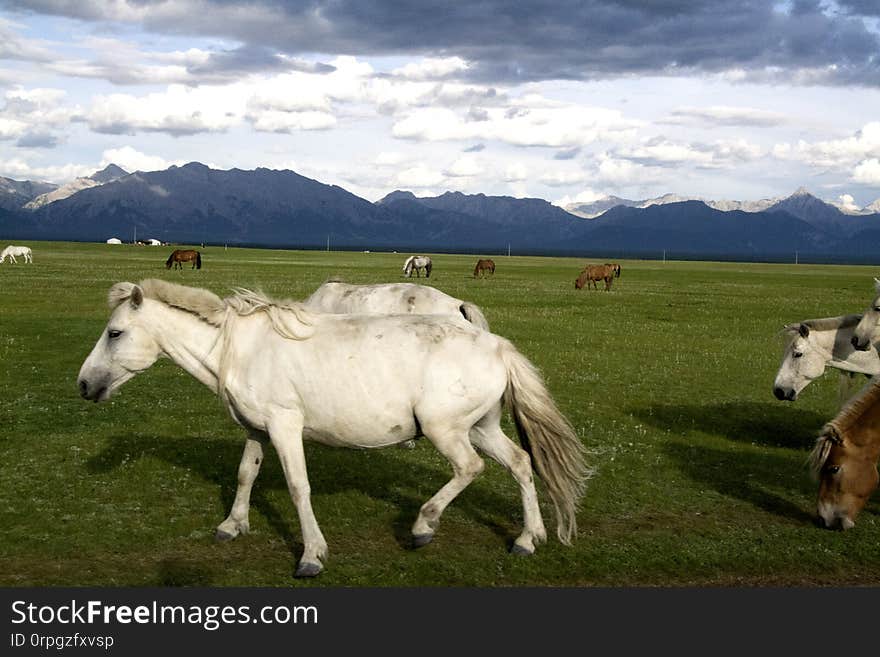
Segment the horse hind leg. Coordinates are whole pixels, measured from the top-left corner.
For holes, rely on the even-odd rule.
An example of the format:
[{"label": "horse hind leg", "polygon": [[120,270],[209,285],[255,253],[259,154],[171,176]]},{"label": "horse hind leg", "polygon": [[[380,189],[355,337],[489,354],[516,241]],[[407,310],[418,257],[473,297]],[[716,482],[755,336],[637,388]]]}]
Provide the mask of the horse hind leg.
[{"label": "horse hind leg", "polygon": [[547,539],[547,532],[541,515],[530,458],[527,452],[510,440],[501,429],[499,424],[501,415],[499,407],[484,418],[470,431],[470,440],[479,450],[507,469],[518,483],[520,488],[523,508],[524,522],[524,529],[514,542],[511,553],[521,555],[530,555],[534,553],[537,544],[544,543]]},{"label": "horse hind leg", "polygon": [[484,462],[472,447],[466,429],[459,428],[442,431],[433,430],[422,424],[423,433],[449,461],[453,470],[453,477],[433,496],[421,507],[419,514],[411,530],[415,547],[424,546],[432,540],[443,512],[456,496],[469,485],[484,468]]},{"label": "horse hind leg", "polygon": [[266,439],[265,435],[257,434],[252,434],[247,439],[238,471],[238,485],[234,501],[229,516],[216,528],[215,537],[216,541],[228,541],[238,536],[249,532],[249,515],[250,497],[253,484],[259,472],[260,466],[263,460],[263,443]]}]

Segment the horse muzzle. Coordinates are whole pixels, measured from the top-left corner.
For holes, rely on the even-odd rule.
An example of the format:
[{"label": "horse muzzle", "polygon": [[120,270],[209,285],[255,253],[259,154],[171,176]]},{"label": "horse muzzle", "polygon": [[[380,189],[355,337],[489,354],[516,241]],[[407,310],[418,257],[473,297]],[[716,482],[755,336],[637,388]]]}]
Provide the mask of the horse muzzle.
[{"label": "horse muzzle", "polygon": [[797,397],[797,392],[793,388],[786,390],[781,387],[775,386],[773,391],[774,395],[778,400],[787,401],[795,401]]},{"label": "horse muzzle", "polygon": [[87,400],[97,402],[105,400],[109,395],[108,387],[105,382],[99,382],[97,383],[91,382],[85,378],[79,378],[78,383],[79,392],[81,397]]}]

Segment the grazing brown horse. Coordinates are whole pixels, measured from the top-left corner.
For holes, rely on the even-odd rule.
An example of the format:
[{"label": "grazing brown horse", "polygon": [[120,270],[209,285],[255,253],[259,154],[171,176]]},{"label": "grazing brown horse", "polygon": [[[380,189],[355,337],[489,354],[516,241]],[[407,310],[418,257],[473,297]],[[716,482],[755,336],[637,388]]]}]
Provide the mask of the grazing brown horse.
[{"label": "grazing brown horse", "polygon": [[165,263],[166,269],[171,268],[173,264],[177,268],[182,269],[182,262],[192,262],[192,269],[201,269],[201,259],[200,252],[195,250],[182,250],[178,249],[171,254]]},{"label": "grazing brown horse", "polygon": [[819,518],[825,527],[832,529],[848,529],[854,526],[856,517],[878,486],[880,479],[876,465],[880,456],[880,382],[874,382],[849,403],[823,429],[810,456],[810,461],[813,471],[819,482],[817,510]]},{"label": "grazing brown horse", "polygon": [[495,268],[495,264],[493,260],[489,259],[479,259],[476,265],[473,273],[473,277],[476,278],[478,274],[482,277],[487,271],[494,276]]},{"label": "grazing brown horse", "polygon": [[605,282],[605,291],[609,291],[616,271],[619,277],[619,265],[613,265],[606,264],[602,265],[587,265],[581,273],[575,283],[575,289],[582,289],[586,283],[589,290],[591,282],[594,289],[598,290],[597,281],[601,280]]}]

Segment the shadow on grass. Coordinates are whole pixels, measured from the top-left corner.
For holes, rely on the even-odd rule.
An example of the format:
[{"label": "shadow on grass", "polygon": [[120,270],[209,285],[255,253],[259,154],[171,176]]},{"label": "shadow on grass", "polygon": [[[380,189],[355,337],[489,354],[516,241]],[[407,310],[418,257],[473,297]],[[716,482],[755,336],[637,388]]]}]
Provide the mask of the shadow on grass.
[{"label": "shadow on grass", "polygon": [[690,429],[740,442],[797,449],[812,449],[815,439],[824,423],[831,419],[814,411],[805,411],[788,402],[766,403],[739,401],[717,403],[664,405],[658,404],[647,407],[629,409],[634,416],[655,427],[677,433],[683,433]]},{"label": "shadow on grass", "polygon": [[[668,442],[662,447],[684,474],[694,482],[723,494],[746,502],[769,513],[801,524],[813,522],[812,505],[818,490],[810,479],[805,460],[760,452],[729,451],[676,442]],[[773,490],[786,490],[806,500],[804,505],[795,504]]]},{"label": "shadow on grass", "polygon": [[[394,454],[396,447],[383,450],[352,450],[307,444],[306,452],[309,481],[313,494],[332,495],[354,491],[395,506],[399,510],[391,528],[398,543],[405,548],[412,548],[411,527],[422,504],[451,478],[451,470],[413,462],[409,454]],[[245,440],[193,437],[174,438],[158,436],[127,435],[111,437],[109,446],[86,462],[86,468],[93,473],[109,473],[129,461],[150,457],[193,472],[219,488],[222,508],[217,511],[217,525],[223,520],[231,507],[236,489],[237,471]],[[451,503],[454,508],[489,528],[512,545],[518,525],[502,526],[496,521],[497,516],[521,518],[521,505],[518,489],[511,479],[510,495],[498,495],[481,487],[479,479]],[[252,491],[251,507],[264,516],[269,526],[282,538],[293,553],[300,554],[303,548],[285,515],[294,507],[288,496],[289,509],[279,509],[266,496],[266,491],[287,490],[287,485],[273,448],[266,445],[265,459]],[[191,579],[190,575],[168,564],[168,579]],[[422,439],[417,449],[429,451],[433,448]],[[322,520],[331,524],[331,518]]]}]

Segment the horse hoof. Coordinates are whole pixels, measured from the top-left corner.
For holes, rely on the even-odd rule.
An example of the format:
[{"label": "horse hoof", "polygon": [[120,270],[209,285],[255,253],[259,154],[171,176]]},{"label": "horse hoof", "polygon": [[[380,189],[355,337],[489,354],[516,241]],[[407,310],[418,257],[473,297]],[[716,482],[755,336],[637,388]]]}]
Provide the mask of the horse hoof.
[{"label": "horse hoof", "polygon": [[519,545],[514,544],[510,551],[511,555],[522,556],[532,556],[533,552]]},{"label": "horse hoof", "polygon": [[220,529],[215,530],[215,541],[220,542],[226,542],[235,539],[236,535]]},{"label": "horse hoof", "polygon": [[417,535],[413,535],[413,545],[417,548],[422,547],[430,543],[435,535],[432,534],[421,534]]},{"label": "horse hoof", "polygon": [[406,449],[415,449],[416,445],[415,440],[411,439],[410,439],[399,444],[400,447]]},{"label": "horse hoof", "polygon": [[294,576],[297,578],[304,578],[315,577],[321,572],[322,568],[320,564],[308,562],[301,562],[297,568]]}]

